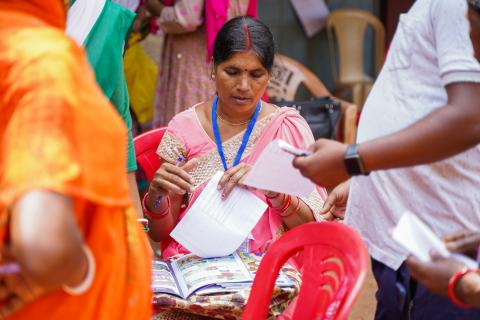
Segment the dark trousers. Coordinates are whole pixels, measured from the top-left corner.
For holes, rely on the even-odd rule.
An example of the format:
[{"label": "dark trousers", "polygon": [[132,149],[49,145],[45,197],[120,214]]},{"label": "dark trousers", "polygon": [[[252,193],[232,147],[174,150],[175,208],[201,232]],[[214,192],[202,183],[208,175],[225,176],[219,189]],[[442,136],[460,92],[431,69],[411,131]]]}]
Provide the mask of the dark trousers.
[{"label": "dark trousers", "polygon": [[480,309],[462,309],[453,304],[450,300],[431,293],[411,278],[410,277],[406,263],[403,263],[399,269],[395,271],[378,261],[372,259],[372,267],[374,276],[378,285],[378,290],[376,294],[377,304],[377,308],[375,316],[375,320],[476,320],[480,319]]}]

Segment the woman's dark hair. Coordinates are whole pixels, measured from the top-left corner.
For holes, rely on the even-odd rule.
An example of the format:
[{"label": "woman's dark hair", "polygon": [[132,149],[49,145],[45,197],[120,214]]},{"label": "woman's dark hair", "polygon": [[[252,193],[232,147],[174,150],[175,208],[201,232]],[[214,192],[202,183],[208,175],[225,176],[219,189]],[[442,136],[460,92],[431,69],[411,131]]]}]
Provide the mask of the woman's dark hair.
[{"label": "woman's dark hair", "polygon": [[268,27],[262,22],[248,16],[239,16],[225,23],[216,36],[214,44],[213,57],[214,65],[217,65],[229,59],[234,53],[252,50],[255,52],[264,68],[270,72],[273,64],[275,50],[275,46],[273,36]]}]

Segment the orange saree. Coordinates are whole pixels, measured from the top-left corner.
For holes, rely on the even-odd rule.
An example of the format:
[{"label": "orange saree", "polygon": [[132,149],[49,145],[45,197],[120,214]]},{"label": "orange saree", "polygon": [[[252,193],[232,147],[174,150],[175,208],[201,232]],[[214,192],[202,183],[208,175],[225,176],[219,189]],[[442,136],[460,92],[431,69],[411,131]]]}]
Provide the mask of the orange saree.
[{"label": "orange saree", "polygon": [[[127,135],[121,119],[97,87],[94,76],[88,65],[83,51],[63,35],[65,14],[61,0],[0,0],[0,233],[0,246],[4,245],[6,238],[8,210],[17,199],[30,190],[37,189],[49,190],[70,196],[74,200],[75,216],[84,239],[93,252],[96,262],[96,271],[93,283],[87,292],[79,296],[72,296],[60,290],[48,294],[27,305],[11,318],[20,319],[150,319],[151,314],[150,271],[151,267],[149,247],[146,236],[136,221],[129,195],[125,172]],[[48,220],[48,210],[44,216]]]}]

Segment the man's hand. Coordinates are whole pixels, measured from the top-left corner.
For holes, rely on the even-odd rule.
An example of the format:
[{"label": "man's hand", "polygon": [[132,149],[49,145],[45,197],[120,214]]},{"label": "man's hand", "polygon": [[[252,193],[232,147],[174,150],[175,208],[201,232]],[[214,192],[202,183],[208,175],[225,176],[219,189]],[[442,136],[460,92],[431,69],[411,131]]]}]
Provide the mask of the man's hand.
[{"label": "man's hand", "polygon": [[338,218],[343,219],[344,217],[347,202],[349,193],[350,184],[350,180],[347,180],[336,187],[330,192],[326,200],[320,213],[322,215],[333,216],[334,218]]},{"label": "man's hand", "polygon": [[333,188],[349,178],[346,169],[344,165],[343,158],[347,148],[347,145],[331,140],[323,139],[319,139],[309,148],[313,152],[311,156],[303,157],[296,157],[293,162],[294,167],[298,168],[304,176],[310,179],[318,185],[328,188]]},{"label": "man's hand", "polygon": [[433,293],[446,297],[448,296],[448,284],[451,277],[456,273],[462,270],[466,266],[451,258],[441,258],[437,257],[433,258],[431,262],[421,262],[413,257],[408,257],[407,264],[411,274],[416,280],[426,288]]},{"label": "man's hand", "polygon": [[445,243],[449,251],[457,253],[461,253],[469,256],[475,260],[477,259],[477,251],[480,245],[480,232],[472,232],[467,231],[449,236],[444,238]]}]

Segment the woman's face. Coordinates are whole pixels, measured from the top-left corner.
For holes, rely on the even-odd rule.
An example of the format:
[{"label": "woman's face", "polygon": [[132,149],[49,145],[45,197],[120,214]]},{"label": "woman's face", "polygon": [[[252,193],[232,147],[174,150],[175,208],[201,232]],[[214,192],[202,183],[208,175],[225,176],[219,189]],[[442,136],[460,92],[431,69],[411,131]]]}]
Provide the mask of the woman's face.
[{"label": "woman's face", "polygon": [[270,75],[261,63],[254,51],[250,50],[249,51],[234,53],[231,58],[221,63],[215,67],[214,71],[216,88],[222,108],[229,108],[231,112],[237,110],[240,112],[244,112],[254,108],[266,89]]}]

